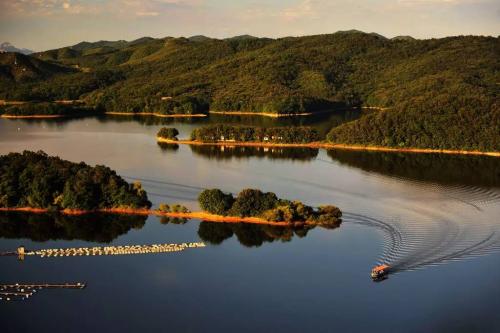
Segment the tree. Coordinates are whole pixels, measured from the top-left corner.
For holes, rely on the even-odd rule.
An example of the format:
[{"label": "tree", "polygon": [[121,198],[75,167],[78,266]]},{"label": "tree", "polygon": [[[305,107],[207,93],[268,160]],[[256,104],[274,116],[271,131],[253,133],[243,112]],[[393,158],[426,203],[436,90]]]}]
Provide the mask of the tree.
[{"label": "tree", "polygon": [[198,201],[201,209],[210,213],[220,215],[227,215],[228,210],[233,206],[234,199],[231,193],[227,194],[218,189],[206,189],[200,193],[198,197]]},{"label": "tree", "polygon": [[265,211],[271,209],[275,207],[278,199],[274,193],[270,192],[265,193],[257,189],[245,189],[240,192],[236,198],[234,203],[231,209],[231,214],[243,217],[248,216],[259,216]]},{"label": "tree", "polygon": [[178,140],[177,137],[178,134],[179,136],[179,131],[175,128],[171,128],[163,127],[158,131],[157,136],[157,137],[162,138],[173,140]]}]

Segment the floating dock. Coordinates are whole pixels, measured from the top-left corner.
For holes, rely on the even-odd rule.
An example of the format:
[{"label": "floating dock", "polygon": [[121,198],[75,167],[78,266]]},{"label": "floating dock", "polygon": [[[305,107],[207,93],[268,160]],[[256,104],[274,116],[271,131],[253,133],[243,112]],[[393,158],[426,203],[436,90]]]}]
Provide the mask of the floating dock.
[{"label": "floating dock", "polygon": [[17,252],[5,252],[1,255],[17,255],[22,261],[25,256],[40,256],[41,258],[52,257],[86,256],[126,255],[139,254],[165,253],[170,252],[178,252],[193,248],[201,248],[207,246],[202,242],[195,242],[193,243],[181,243],[142,245],[109,246],[103,247],[88,247],[74,248],[44,249],[28,251],[22,246],[18,247]]}]

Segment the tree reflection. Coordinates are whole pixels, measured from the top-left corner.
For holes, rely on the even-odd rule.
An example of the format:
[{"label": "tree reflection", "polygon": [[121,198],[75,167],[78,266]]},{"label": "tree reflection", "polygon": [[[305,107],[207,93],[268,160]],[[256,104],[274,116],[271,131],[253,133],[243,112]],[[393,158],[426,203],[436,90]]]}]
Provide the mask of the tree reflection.
[{"label": "tree reflection", "polygon": [[[242,245],[249,247],[258,247],[265,243],[270,243],[276,241],[289,242],[295,237],[301,238],[307,236],[308,232],[315,227],[310,226],[306,226],[298,228],[281,227],[268,225],[264,225],[240,223],[201,222],[199,225],[198,234],[202,240],[212,244],[217,245],[234,236],[235,236]],[[333,227],[328,229],[333,229],[339,227],[340,223]]]},{"label": "tree reflection", "polygon": [[186,218],[170,217],[166,216],[162,216],[160,219],[160,223],[165,225],[168,224],[184,224],[188,222],[188,219]]},{"label": "tree reflection", "polygon": [[180,145],[176,144],[161,142],[157,142],[158,146],[164,151],[174,151],[174,152],[178,150]]},{"label": "tree reflection", "polygon": [[194,154],[210,159],[223,160],[248,158],[251,157],[275,159],[282,159],[306,161],[316,158],[318,154],[318,149],[290,147],[262,147],[240,146],[225,146],[203,145],[191,145],[190,148]]},{"label": "tree reflection", "polygon": [[498,158],[487,156],[464,155],[405,153],[360,151],[338,150],[329,150],[328,155],[334,160],[346,165],[356,167],[369,172],[375,172],[385,175],[419,181],[423,181],[432,182],[440,184],[450,184],[484,186],[500,186],[500,170]]},{"label": "tree reflection", "polygon": [[111,214],[88,214],[76,216],[69,216],[56,213],[52,214],[37,214],[22,212],[0,212],[0,237],[13,239],[22,238],[27,238],[34,241],[63,240],[80,240],[104,243],[109,243],[119,236],[125,234],[131,229],[141,229],[145,224],[147,216]]}]

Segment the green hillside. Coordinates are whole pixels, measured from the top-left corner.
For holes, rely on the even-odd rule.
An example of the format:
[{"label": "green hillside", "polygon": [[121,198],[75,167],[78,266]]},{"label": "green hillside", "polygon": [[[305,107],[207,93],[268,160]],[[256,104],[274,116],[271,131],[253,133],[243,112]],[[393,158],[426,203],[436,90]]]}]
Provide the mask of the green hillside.
[{"label": "green hillside", "polygon": [[5,84],[0,91],[5,91],[9,88],[6,83],[12,84],[14,82],[18,82],[23,83],[34,80],[47,79],[58,74],[68,74],[74,72],[73,69],[53,63],[49,63],[30,56],[18,53],[7,52],[3,53],[0,53],[0,84]]},{"label": "green hillside", "polygon": [[282,113],[312,112],[341,107],[375,107],[375,111],[360,119],[333,129],[327,137],[332,142],[391,146],[494,150],[500,150],[499,136],[500,116],[498,98],[500,38],[465,36],[425,40],[417,40],[407,37],[388,39],[382,36],[353,31],[324,35],[275,39],[242,36],[221,40],[198,36],[190,38],[144,38],[134,41],[83,43],[70,47],[38,53],[31,56],[48,64],[78,67],[79,72],[47,77],[0,87],[0,98],[30,100],[83,99],[88,103],[110,111],[131,112],[186,113],[203,112],[207,110]]}]

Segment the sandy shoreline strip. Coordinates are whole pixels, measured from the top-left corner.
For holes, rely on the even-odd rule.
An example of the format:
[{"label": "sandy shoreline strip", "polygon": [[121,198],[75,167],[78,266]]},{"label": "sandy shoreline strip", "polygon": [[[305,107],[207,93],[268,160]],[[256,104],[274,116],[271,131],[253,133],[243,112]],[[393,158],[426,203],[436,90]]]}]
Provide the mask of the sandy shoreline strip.
[{"label": "sandy shoreline strip", "polygon": [[[204,212],[174,213],[167,213],[156,210],[144,209],[112,208],[114,209],[84,210],[62,210],[56,212],[68,215],[82,215],[96,213],[118,214],[131,215],[151,215],[177,218],[198,219],[208,222],[235,223],[246,223],[286,227],[297,227],[307,225],[316,225],[312,223],[302,222],[273,222],[257,217],[248,217],[226,216],[216,215]],[[11,211],[35,213],[39,214],[44,213],[49,213],[48,209],[25,207],[17,207],[13,208],[0,208],[0,212],[4,211],[5,212]]]},{"label": "sandy shoreline strip", "polygon": [[160,142],[174,144],[200,145],[213,146],[240,146],[277,148],[281,147],[300,148],[329,149],[338,149],[355,150],[374,151],[416,153],[429,153],[452,154],[475,155],[482,155],[500,157],[500,152],[486,152],[478,151],[458,150],[411,148],[397,148],[377,146],[348,145],[344,144],[331,144],[322,142],[302,143],[275,143],[253,142],[240,142],[230,141],[206,142],[191,140],[173,140],[157,137],[157,141]]},{"label": "sandy shoreline strip", "polygon": [[257,116],[261,116],[275,118],[287,117],[302,116],[309,116],[314,114],[316,114],[311,112],[301,113],[287,114],[269,113],[261,112],[229,111],[210,111],[208,112],[212,114],[231,115],[244,115]]},{"label": "sandy shoreline strip", "polygon": [[203,117],[207,117],[207,115],[205,114],[163,114],[151,112],[141,112],[137,113],[123,112],[105,112],[105,114],[110,115],[132,116],[152,116],[164,118],[182,118]]},{"label": "sandy shoreline strip", "polygon": [[67,116],[65,115],[8,115],[4,114],[0,116],[1,118],[14,119],[34,119],[36,118],[41,119],[58,118],[62,118]]}]

